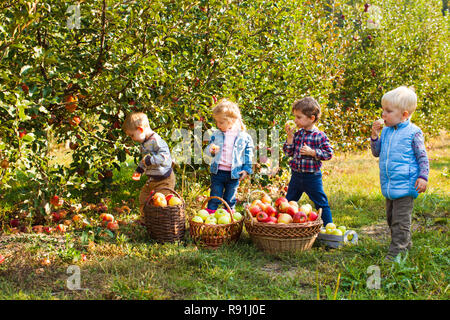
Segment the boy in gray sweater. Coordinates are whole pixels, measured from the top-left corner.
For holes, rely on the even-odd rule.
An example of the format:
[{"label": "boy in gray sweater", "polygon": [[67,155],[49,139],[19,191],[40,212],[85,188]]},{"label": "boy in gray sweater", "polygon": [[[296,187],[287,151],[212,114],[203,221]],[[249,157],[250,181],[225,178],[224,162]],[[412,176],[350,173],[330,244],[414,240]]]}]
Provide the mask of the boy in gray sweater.
[{"label": "boy in gray sweater", "polygon": [[[148,178],[147,182],[142,189],[139,198],[141,215],[143,213],[143,209],[149,197],[159,188],[166,187],[174,189],[175,185],[175,176],[172,167],[172,159],[168,145],[159,135],[150,128],[149,122],[146,114],[139,112],[134,112],[127,115],[122,127],[124,131],[132,140],[141,144],[141,152],[143,157],[132,177],[133,180],[140,180],[141,175],[145,174]],[[159,191],[164,194],[169,194],[168,189]]]}]

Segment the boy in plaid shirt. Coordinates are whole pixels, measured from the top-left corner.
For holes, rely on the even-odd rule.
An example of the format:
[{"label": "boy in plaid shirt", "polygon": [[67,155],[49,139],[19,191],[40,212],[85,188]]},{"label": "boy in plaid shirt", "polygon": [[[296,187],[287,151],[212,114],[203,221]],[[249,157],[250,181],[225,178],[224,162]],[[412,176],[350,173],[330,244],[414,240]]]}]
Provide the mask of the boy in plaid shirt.
[{"label": "boy in plaid shirt", "polygon": [[295,118],[294,122],[299,129],[298,131],[287,124],[284,126],[287,133],[287,139],[283,146],[283,150],[286,155],[293,158],[289,163],[292,173],[286,197],[288,201],[299,201],[304,191],[315,205],[316,209],[322,208],[322,219],[325,225],[332,222],[332,216],[327,197],[323,189],[321,168],[322,164],[320,161],[331,160],[333,151],[329,141],[325,133],[317,129],[315,125],[320,116],[320,106],[314,98],[310,97],[306,97],[294,102],[292,109]]}]

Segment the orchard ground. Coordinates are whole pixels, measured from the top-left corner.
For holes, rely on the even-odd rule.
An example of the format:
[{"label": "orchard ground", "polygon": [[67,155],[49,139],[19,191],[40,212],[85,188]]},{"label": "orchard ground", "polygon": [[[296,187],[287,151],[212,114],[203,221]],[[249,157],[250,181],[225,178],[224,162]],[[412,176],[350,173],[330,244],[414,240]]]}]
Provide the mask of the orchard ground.
[{"label": "orchard ground", "polygon": [[[318,245],[306,252],[292,254],[268,255],[255,248],[245,230],[236,244],[224,246],[214,251],[199,249],[191,242],[187,232],[186,241],[180,244],[158,244],[148,239],[144,227],[132,222],[138,218],[137,199],[143,181],[135,182],[130,179],[134,166],[131,160],[120,171],[115,171],[110,189],[94,190],[86,199],[65,199],[73,203],[83,203],[82,213],[92,220],[92,227],[75,229],[72,224],[65,234],[47,234],[28,232],[18,232],[10,228],[9,221],[17,203],[24,200],[31,187],[24,179],[12,188],[12,192],[1,197],[0,218],[2,222],[0,241],[0,253],[5,259],[0,265],[0,299],[416,299],[449,299],[449,252],[448,225],[450,182],[450,136],[445,131],[439,136],[426,142],[431,169],[428,190],[416,200],[413,217],[413,247],[409,253],[394,263],[386,263],[384,259],[390,240],[389,231],[385,220],[384,199],[380,193],[377,160],[367,151],[337,155],[323,166],[325,190],[329,197],[335,223],[359,232],[359,241],[357,245],[331,250]],[[182,179],[182,170],[178,169],[177,189],[185,198],[188,215],[200,208],[198,197],[207,196],[208,186],[198,184],[188,178]],[[102,201],[107,205],[107,210],[123,222],[118,232],[109,232],[96,223],[100,214],[95,204]],[[287,171],[281,180],[265,189],[274,197],[288,184],[289,175]],[[247,181],[240,188],[240,210],[246,192],[258,188]],[[57,149],[59,162],[68,156],[63,149]],[[300,203],[310,202],[304,194]]]}]

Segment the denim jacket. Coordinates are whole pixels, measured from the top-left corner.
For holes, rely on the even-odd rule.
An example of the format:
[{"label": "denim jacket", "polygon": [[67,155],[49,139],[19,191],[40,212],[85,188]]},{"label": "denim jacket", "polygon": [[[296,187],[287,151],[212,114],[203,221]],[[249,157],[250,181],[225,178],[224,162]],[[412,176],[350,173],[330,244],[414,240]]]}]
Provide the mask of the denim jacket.
[{"label": "denim jacket", "polygon": [[[240,176],[238,172],[245,171],[249,174],[253,173],[252,167],[253,151],[254,146],[252,137],[244,131],[240,131],[235,140],[232,153],[231,179],[238,179]],[[213,174],[217,174],[223,146],[225,137],[224,132],[217,130],[213,132],[208,145],[206,149],[209,154],[210,144],[214,144],[220,147],[220,151],[213,157],[210,168],[210,172]]]}]

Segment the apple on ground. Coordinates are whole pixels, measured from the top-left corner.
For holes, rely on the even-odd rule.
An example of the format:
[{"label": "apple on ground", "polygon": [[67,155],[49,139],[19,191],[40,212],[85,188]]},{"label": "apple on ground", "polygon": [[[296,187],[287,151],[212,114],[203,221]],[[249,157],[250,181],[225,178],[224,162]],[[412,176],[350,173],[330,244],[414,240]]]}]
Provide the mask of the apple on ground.
[{"label": "apple on ground", "polygon": [[16,218],[14,220],[13,218],[10,222],[11,227],[15,228],[19,227],[20,223],[20,220]]},{"label": "apple on ground", "polygon": [[5,261],[5,257],[4,256],[0,254],[0,264],[1,264]]},{"label": "apple on ground", "polygon": [[42,233],[43,231],[43,226],[41,225],[36,225],[32,227],[32,231],[36,233]]},{"label": "apple on ground", "polygon": [[56,231],[63,233],[66,232],[67,226],[63,224],[58,224],[57,228],[56,226]]},{"label": "apple on ground", "polygon": [[282,202],[288,202],[288,200],[284,197],[279,197],[275,202],[275,207],[279,207]]},{"label": "apple on ground", "polygon": [[103,221],[109,222],[114,221],[114,216],[111,214],[104,213],[100,215],[100,219]]},{"label": "apple on ground", "polygon": [[293,215],[293,222],[296,223],[303,223],[307,222],[308,219],[306,214],[303,212],[299,211]]},{"label": "apple on ground", "polygon": [[109,223],[108,221],[107,227],[109,230],[114,231],[119,229],[119,225],[118,225],[117,221],[110,221]]},{"label": "apple on ground", "polygon": [[278,221],[276,221],[280,224],[281,223],[288,224],[292,222],[293,220],[293,219],[289,214],[285,213],[281,213],[278,218]]}]

